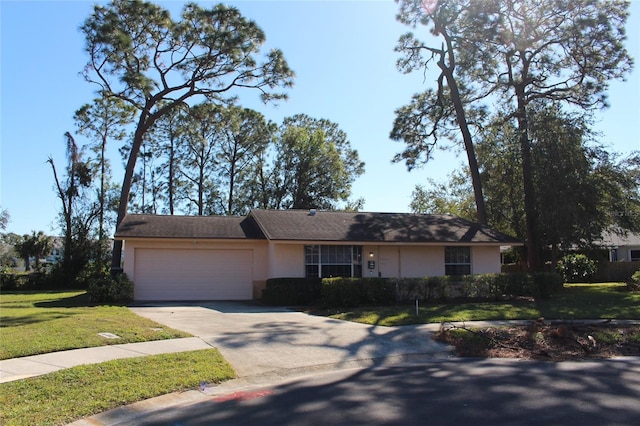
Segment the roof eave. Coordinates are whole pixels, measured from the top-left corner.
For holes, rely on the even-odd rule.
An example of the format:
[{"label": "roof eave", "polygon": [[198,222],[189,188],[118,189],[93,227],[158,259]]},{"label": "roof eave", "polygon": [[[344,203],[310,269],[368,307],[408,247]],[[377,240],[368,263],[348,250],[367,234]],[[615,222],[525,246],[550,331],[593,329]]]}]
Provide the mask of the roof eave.
[{"label": "roof eave", "polygon": [[423,246],[427,245],[432,246],[452,245],[499,246],[524,246],[524,242],[492,241],[485,242],[479,241],[395,241],[373,240],[327,239],[291,238],[283,238],[281,239],[269,239],[269,241],[280,243],[300,244],[301,243],[315,244],[324,243],[328,244],[333,243],[338,243],[358,245],[410,245]]}]

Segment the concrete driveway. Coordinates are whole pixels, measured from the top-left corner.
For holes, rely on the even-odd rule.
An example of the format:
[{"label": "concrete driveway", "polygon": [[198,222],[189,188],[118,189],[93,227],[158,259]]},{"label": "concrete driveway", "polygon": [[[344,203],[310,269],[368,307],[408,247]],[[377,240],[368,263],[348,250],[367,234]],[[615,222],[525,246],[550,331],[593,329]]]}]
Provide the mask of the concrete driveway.
[{"label": "concrete driveway", "polygon": [[235,369],[239,377],[261,377],[271,379],[315,371],[352,367],[396,364],[401,362],[424,361],[451,356],[450,348],[431,339],[433,326],[423,325],[417,326],[387,327],[359,324],[311,315],[283,308],[266,307],[250,303],[226,302],[142,305],[130,308],[134,313],[170,327],[193,334],[219,350]]}]

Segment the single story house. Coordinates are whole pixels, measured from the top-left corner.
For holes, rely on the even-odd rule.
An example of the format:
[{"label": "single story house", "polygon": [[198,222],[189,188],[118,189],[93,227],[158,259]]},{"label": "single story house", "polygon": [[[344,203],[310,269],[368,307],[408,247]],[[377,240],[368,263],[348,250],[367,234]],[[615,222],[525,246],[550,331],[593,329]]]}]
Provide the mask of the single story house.
[{"label": "single story house", "polygon": [[124,240],[124,271],[135,284],[134,299],[139,300],[245,300],[260,297],[267,279],[287,277],[416,277],[492,273],[500,273],[500,246],[523,245],[520,241],[487,227],[455,216],[389,213],[369,213],[307,210],[258,210],[253,210],[245,217],[197,216],[127,215],[117,229],[115,239]]},{"label": "single story house", "polygon": [[601,240],[595,242],[596,245],[605,248],[609,251],[609,261],[614,262],[640,261],[640,235],[629,232],[625,233],[616,232],[613,230],[609,230],[604,232]]}]

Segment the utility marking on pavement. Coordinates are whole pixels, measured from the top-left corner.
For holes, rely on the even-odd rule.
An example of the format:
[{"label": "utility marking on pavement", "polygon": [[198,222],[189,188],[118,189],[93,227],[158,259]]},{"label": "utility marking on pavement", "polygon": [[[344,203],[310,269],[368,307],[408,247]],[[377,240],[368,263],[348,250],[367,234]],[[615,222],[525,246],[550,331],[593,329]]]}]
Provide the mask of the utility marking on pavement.
[{"label": "utility marking on pavement", "polygon": [[245,401],[251,400],[271,395],[274,393],[272,390],[263,390],[261,391],[246,392],[242,391],[238,392],[213,398],[213,401],[219,402],[236,401],[234,400]]}]

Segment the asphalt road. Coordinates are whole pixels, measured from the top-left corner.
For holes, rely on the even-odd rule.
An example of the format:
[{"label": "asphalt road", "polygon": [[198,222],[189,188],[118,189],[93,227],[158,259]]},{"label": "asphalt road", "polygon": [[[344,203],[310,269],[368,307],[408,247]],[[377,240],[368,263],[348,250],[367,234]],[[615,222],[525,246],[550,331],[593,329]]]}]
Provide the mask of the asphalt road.
[{"label": "asphalt road", "polygon": [[612,360],[555,363],[511,360],[438,360],[418,365],[401,365],[341,370],[321,373],[266,386],[255,386],[232,390],[212,388],[205,389],[207,396],[203,401],[147,414],[135,424],[148,425],[426,425],[581,425],[640,425],[640,358],[625,358]]}]

